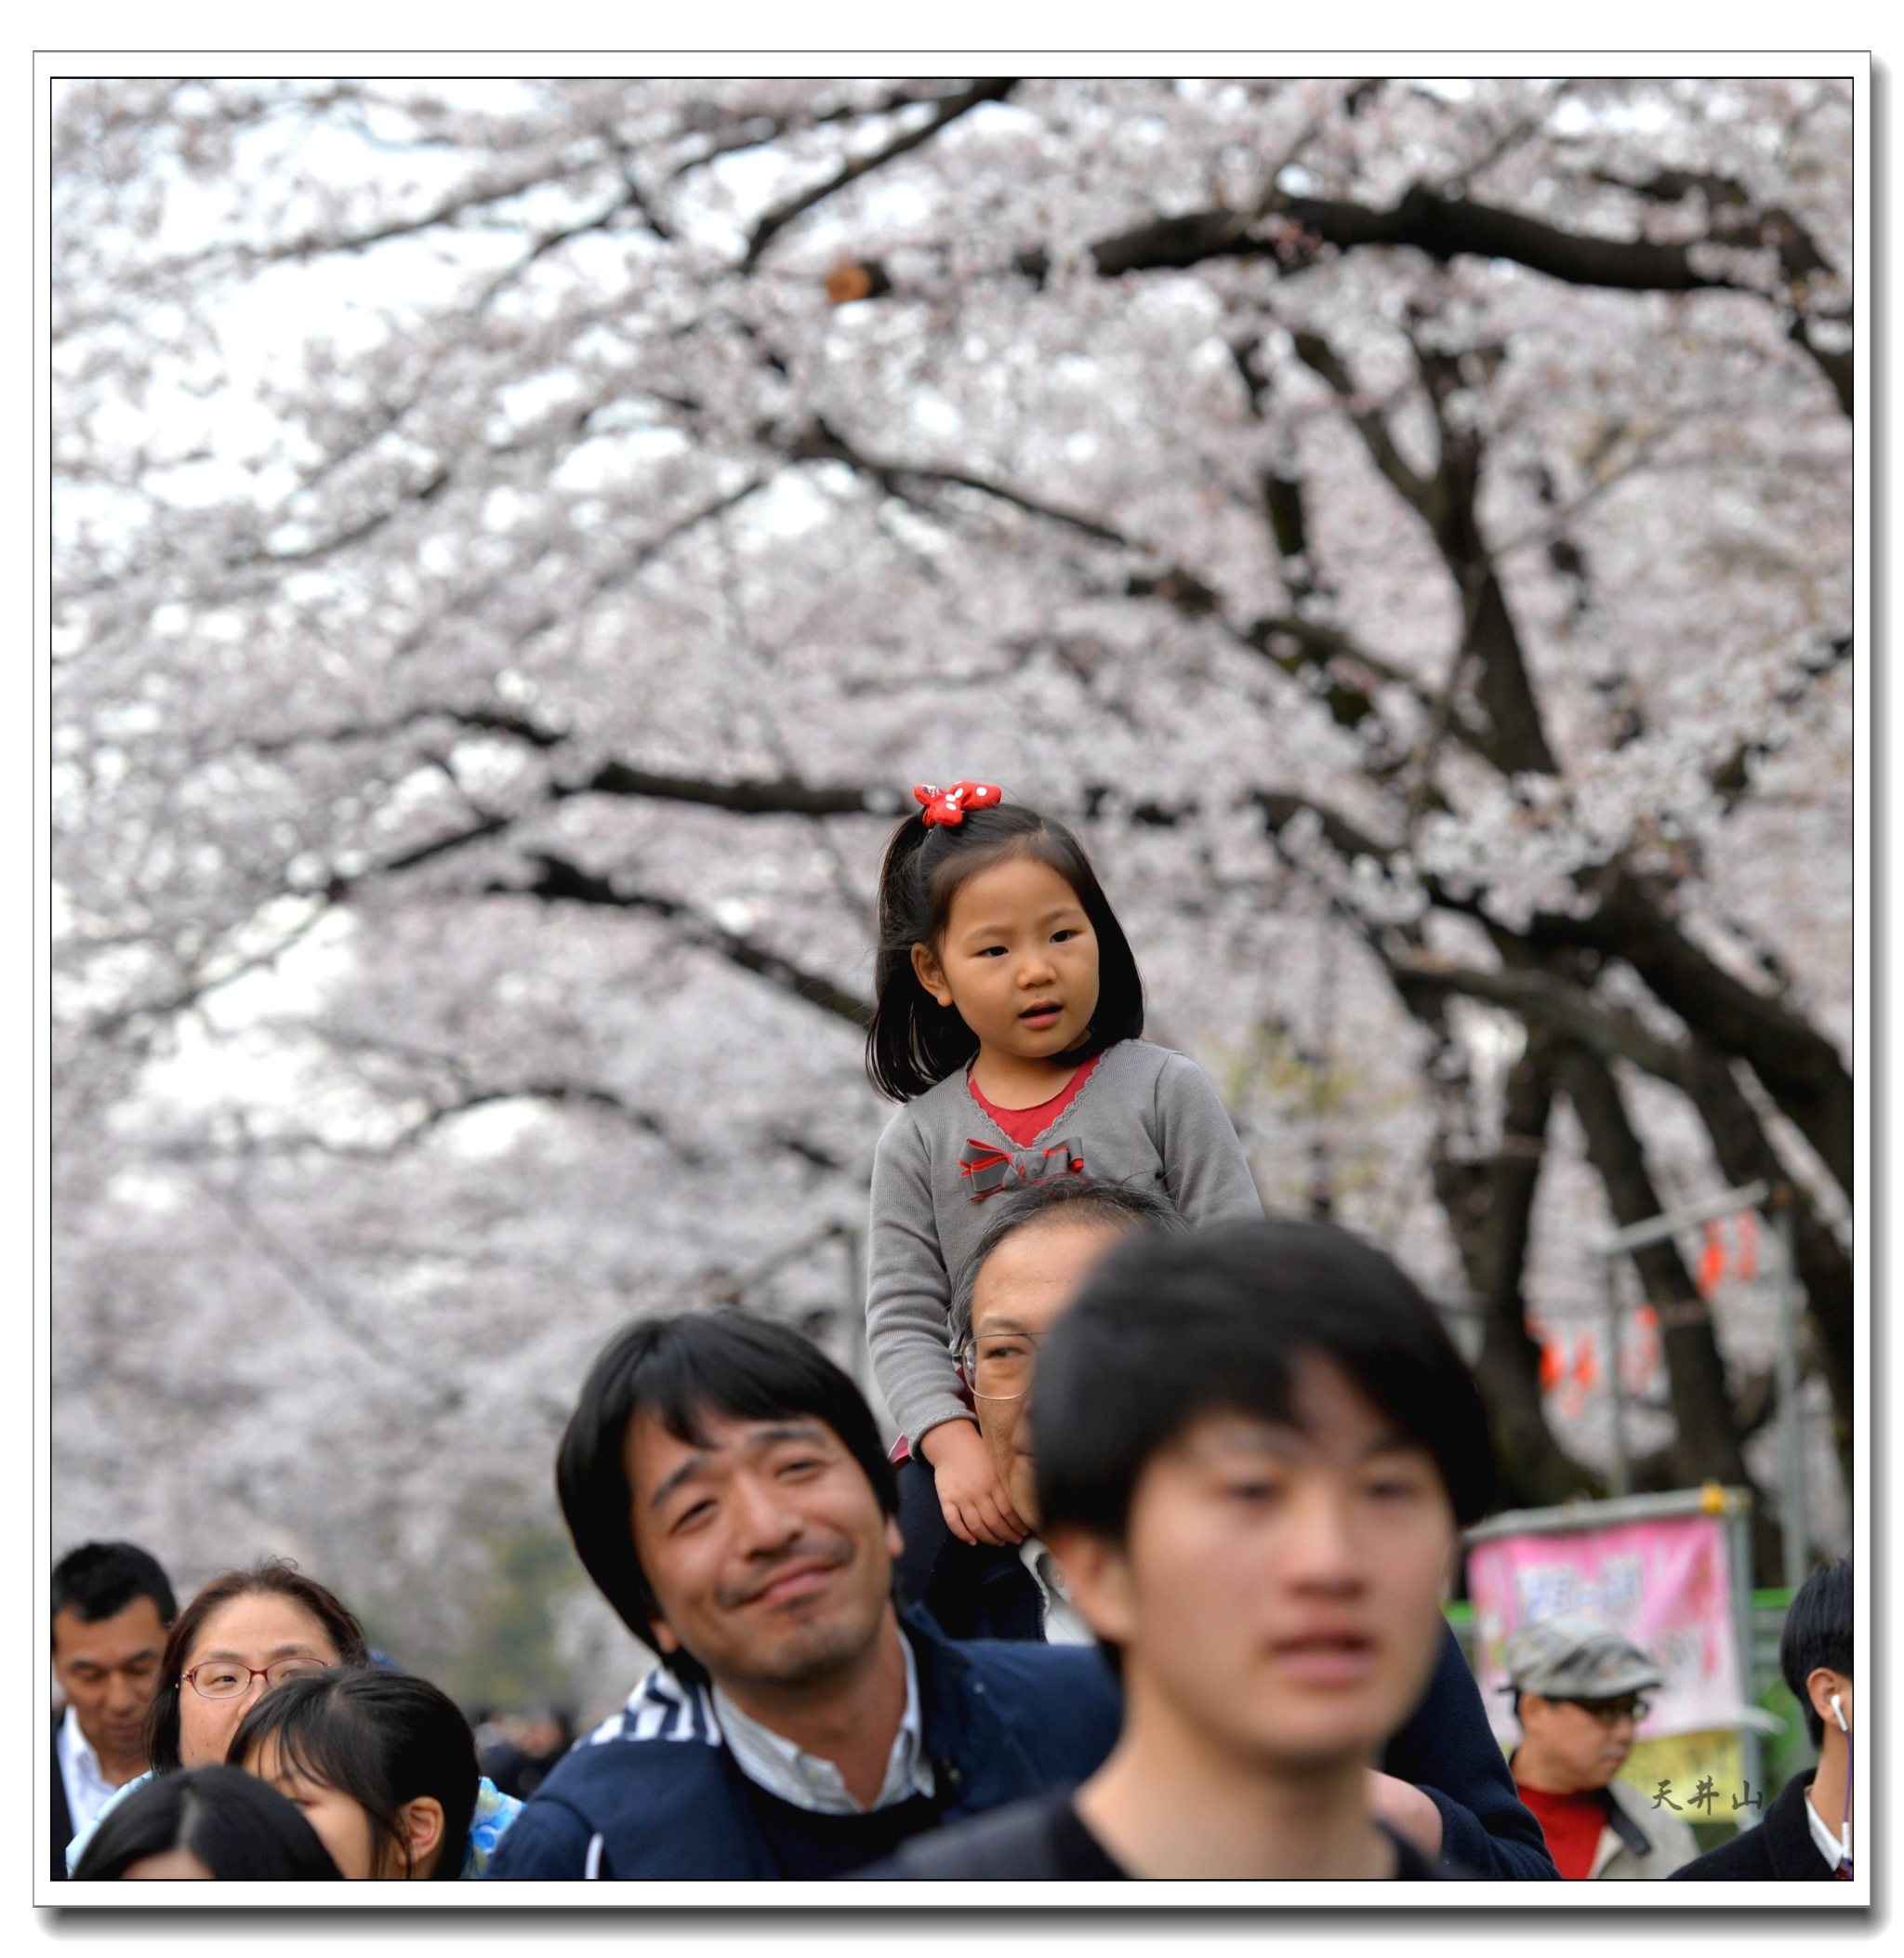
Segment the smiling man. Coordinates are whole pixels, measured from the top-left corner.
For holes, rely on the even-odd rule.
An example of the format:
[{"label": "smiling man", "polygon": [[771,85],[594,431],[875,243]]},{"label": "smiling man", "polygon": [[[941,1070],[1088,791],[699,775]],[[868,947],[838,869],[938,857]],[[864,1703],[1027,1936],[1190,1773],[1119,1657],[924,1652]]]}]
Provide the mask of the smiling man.
[{"label": "smiling man", "polygon": [[734,1311],[639,1322],[613,1341],[591,1370],[558,1455],[558,1491],[581,1561],[628,1627],[664,1656],[621,1713],[586,1738],[545,1779],[503,1840],[487,1874],[496,1878],[826,1878],[855,1870],[924,1830],[1080,1779],[1105,1757],[1117,1726],[1116,1688],[1094,1653],[1041,1647],[951,1643],[920,1613],[902,1620],[891,1595],[897,1494],[873,1418],[853,1383],[808,1341],[786,1328]]},{"label": "smiling man", "polygon": [[143,1731],[176,1603],[165,1571],[148,1553],[128,1542],[91,1542],[70,1552],[54,1568],[51,1586],[53,1673],[66,1700],[66,1713],[55,1731],[52,1773],[52,1877],[66,1880],[65,1850],[76,1832],[87,1829],[118,1789],[144,1773],[148,1766]]},{"label": "smiling man", "polygon": [[1378,1752],[1421,1700],[1445,1645],[1439,1599],[1461,1525],[1485,1513],[1494,1479],[1485,1418],[1472,1383],[1425,1299],[1381,1252],[1329,1226],[1268,1224],[1223,1227],[1187,1238],[1142,1235],[1104,1256],[1040,1347],[1035,1405],[1037,1509],[1079,1612],[1121,1664],[1127,1714],[1116,1752],[1074,1794],[1048,1794],[912,1844],[871,1874],[917,1877],[1382,1879],[1450,1873],[1378,1818],[1368,1771]]}]

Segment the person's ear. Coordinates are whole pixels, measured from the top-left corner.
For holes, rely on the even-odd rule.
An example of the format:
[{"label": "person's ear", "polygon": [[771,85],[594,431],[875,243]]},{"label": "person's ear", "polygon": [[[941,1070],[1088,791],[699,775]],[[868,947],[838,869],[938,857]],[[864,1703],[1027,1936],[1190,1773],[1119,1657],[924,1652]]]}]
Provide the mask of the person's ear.
[{"label": "person's ear", "polygon": [[[1831,1668],[1820,1667],[1810,1672],[1805,1681],[1806,1695],[1813,1709],[1823,1723],[1828,1733],[1840,1731],[1850,1726],[1853,1720],[1853,1684],[1848,1676]],[[1839,1697],[1840,1707],[1834,1711],[1831,1701],[1833,1694]]]},{"label": "person's ear", "polygon": [[885,1545],[891,1558],[896,1561],[904,1553],[905,1545],[896,1516],[889,1515],[885,1519]]},{"label": "person's ear", "polygon": [[672,1656],[682,1649],[681,1642],[664,1619],[657,1615],[649,1620],[651,1631],[650,1645],[665,1658]]},{"label": "person's ear", "polygon": [[443,1846],[445,1824],[444,1813],[441,1803],[432,1796],[419,1796],[403,1804],[398,1813],[403,1826],[412,1876],[421,1876],[430,1873],[435,1853]]},{"label": "person's ear", "polygon": [[1105,1537],[1071,1526],[1060,1525],[1048,1534],[1045,1541],[1062,1567],[1073,1605],[1100,1638],[1119,1646],[1129,1646],[1134,1628],[1136,1612],[1129,1561],[1123,1550]]},{"label": "person's ear", "polygon": [[911,949],[912,965],[920,984],[942,1008],[952,1005],[952,992],[945,980],[942,965],[932,948],[924,944],[915,943]]}]

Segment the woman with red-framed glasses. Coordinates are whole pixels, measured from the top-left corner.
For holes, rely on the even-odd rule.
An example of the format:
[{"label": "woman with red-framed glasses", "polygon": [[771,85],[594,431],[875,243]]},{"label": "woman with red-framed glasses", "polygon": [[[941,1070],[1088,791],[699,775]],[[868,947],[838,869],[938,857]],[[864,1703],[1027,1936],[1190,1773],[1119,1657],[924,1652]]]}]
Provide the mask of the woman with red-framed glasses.
[{"label": "woman with red-framed glasses", "polygon": [[[220,1764],[242,1718],[266,1691],[289,1678],[336,1668],[363,1669],[373,1663],[359,1621],[327,1588],[278,1559],[267,1559],[247,1569],[227,1571],[205,1584],[181,1612],[170,1632],[145,1730],[150,1774],[129,1783],[99,1812],[102,1819],[128,1791],[155,1775]],[[77,1835],[68,1851],[68,1867],[73,1868],[88,1838]]]}]

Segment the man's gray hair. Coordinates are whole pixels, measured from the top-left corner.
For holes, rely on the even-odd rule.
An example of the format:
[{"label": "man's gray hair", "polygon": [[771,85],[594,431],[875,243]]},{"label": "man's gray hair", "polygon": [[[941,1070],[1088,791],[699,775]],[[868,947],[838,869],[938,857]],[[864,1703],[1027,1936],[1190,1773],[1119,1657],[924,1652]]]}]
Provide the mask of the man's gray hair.
[{"label": "man's gray hair", "polygon": [[1118,1230],[1186,1231],[1187,1224],[1164,1193],[1128,1184],[1094,1181],[1085,1176],[1066,1175],[1034,1184],[987,1198],[985,1229],[957,1276],[948,1312],[951,1350],[959,1352],[972,1336],[973,1293],[981,1268],[1006,1239],[1021,1230],[1044,1222],[1072,1223]]}]

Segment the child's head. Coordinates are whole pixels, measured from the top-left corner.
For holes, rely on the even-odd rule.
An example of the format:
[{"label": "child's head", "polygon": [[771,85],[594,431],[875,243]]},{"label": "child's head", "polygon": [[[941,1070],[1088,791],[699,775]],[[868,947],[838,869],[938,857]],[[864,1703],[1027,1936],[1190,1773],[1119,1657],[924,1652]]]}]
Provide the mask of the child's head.
[{"label": "child's head", "polygon": [[895,1100],[918,1095],[945,1078],[991,1042],[1029,1057],[1080,1060],[1143,1031],[1143,989],[1133,956],[1086,854],[1069,828],[1020,805],[967,808],[956,824],[908,816],[890,842],[880,874],[875,1006],[867,1041],[867,1071],[877,1088]]},{"label": "child's head", "polygon": [[337,1879],[341,1872],[311,1824],[283,1795],[233,1767],[217,1765],[161,1773],[139,1786],[100,1818],[73,1872],[76,1881],[139,1880],[308,1881]]},{"label": "child's head", "polygon": [[458,1878],[478,1790],[479,1769],[472,1733],[456,1705],[430,1682],[405,1674],[375,1671],[328,1673],[294,1679],[266,1694],[248,1713],[233,1737],[228,1760],[268,1782],[300,1807],[347,1878]]}]

